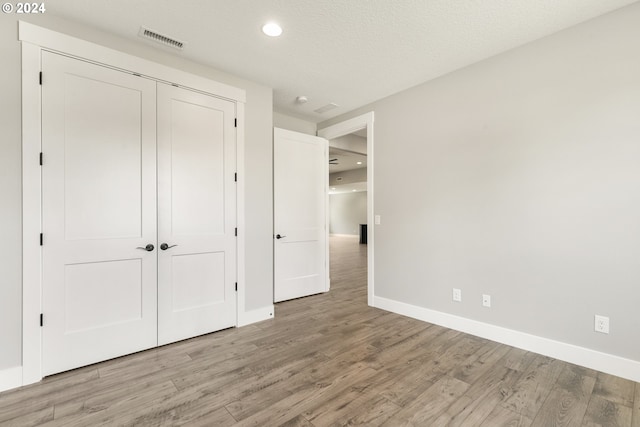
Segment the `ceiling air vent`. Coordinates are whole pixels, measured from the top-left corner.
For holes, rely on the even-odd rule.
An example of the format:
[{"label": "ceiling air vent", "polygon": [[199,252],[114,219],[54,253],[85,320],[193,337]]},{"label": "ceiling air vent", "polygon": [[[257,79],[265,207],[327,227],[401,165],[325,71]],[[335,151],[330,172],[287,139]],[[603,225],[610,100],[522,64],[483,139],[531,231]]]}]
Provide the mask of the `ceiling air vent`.
[{"label": "ceiling air vent", "polygon": [[139,32],[139,36],[147,39],[152,40],[163,45],[172,47],[181,50],[183,49],[184,43],[178,40],[143,27],[141,27]]},{"label": "ceiling air vent", "polygon": [[313,111],[320,114],[321,114],[338,107],[338,105],[334,103],[330,103],[326,105],[315,110]]}]

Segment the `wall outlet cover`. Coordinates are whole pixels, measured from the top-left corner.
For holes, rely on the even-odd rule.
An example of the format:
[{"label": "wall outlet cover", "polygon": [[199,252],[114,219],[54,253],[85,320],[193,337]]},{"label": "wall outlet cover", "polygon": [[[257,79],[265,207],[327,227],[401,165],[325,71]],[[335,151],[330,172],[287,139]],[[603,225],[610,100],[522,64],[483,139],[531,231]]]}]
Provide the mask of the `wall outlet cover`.
[{"label": "wall outlet cover", "polygon": [[491,307],[491,296],[486,294],[483,294],[482,297],[482,305],[485,307]]},{"label": "wall outlet cover", "polygon": [[460,302],[462,301],[461,290],[456,288],[453,288],[452,295],[453,301]]},{"label": "wall outlet cover", "polygon": [[609,317],[599,315],[595,315],[594,320],[595,320],[594,329],[597,332],[608,334],[609,334]]}]

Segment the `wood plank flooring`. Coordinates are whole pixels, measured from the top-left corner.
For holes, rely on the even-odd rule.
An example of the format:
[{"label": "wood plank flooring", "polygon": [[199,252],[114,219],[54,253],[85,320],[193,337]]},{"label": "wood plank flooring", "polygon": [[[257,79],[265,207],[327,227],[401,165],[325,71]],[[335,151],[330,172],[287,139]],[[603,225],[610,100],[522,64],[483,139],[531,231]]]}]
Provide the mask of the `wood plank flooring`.
[{"label": "wood plank flooring", "polygon": [[0,426],[88,426],[111,425],[161,426],[168,425],[236,426],[291,426],[312,427],[339,425],[392,426],[617,426],[640,427],[640,384],[366,306],[366,246],[358,244],[357,238],[332,237],[332,290],[328,293],[277,304],[275,319],[236,329],[231,329],[52,376],[36,384],[0,394]]}]

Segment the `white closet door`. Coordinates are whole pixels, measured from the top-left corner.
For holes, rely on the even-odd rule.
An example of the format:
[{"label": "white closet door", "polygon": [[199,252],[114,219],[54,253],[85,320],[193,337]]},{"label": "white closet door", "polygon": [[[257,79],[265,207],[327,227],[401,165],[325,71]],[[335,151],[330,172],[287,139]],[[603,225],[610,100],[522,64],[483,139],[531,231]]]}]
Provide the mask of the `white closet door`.
[{"label": "white closet door", "polygon": [[159,264],[158,301],[158,340],[160,345],[230,327],[236,325],[236,239],[235,235],[236,211],[235,160],[236,156],[235,105],[231,102],[180,88],[158,83],[158,241],[160,248],[158,255]]},{"label": "white closet door", "polygon": [[156,139],[155,82],[128,74],[43,51],[42,122],[44,163],[42,167],[43,227],[43,373],[48,375],[152,347],[157,345],[157,250],[136,249],[156,244]]}]

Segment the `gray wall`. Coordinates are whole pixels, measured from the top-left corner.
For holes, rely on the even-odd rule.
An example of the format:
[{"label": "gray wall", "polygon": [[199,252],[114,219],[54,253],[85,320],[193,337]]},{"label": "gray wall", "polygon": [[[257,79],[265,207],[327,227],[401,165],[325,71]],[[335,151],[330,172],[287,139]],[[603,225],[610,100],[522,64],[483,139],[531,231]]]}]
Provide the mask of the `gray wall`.
[{"label": "gray wall", "polygon": [[[367,180],[367,168],[360,168],[346,171],[333,173],[329,174],[329,185],[341,185],[346,184],[366,182]],[[341,182],[336,179],[340,177],[342,178]]]},{"label": "gray wall", "polygon": [[0,19],[0,76],[0,154],[0,239],[3,243],[0,247],[0,370],[21,365],[21,300],[22,291],[21,284],[21,180],[21,90],[20,86],[21,78],[20,54],[14,15],[1,14]]},{"label": "gray wall", "polygon": [[[319,129],[368,111],[375,111],[375,142],[374,187],[375,213],[381,215],[381,224],[375,228],[375,289],[376,295],[640,361],[640,315],[640,46],[640,4],[635,4],[392,96],[319,125]],[[594,313],[611,317],[611,333],[606,335],[593,332]],[[451,288],[462,288],[463,303],[452,303]],[[492,294],[492,308],[481,307],[481,293]]]},{"label": "gray wall", "polygon": [[350,134],[335,138],[329,141],[329,146],[349,151],[365,154],[367,153],[367,139],[353,134]]},{"label": "gray wall", "polygon": [[367,218],[366,210],[367,204],[367,192],[357,192],[353,193],[349,193],[333,194],[329,196],[330,218],[330,233],[333,234],[359,235],[359,224],[367,224]]},{"label": "gray wall", "polygon": [[20,44],[17,40],[17,17],[24,20],[106,46],[247,90],[247,101],[245,114],[246,124],[245,158],[246,208],[246,310],[253,310],[271,305],[273,300],[272,265],[272,135],[272,89],[256,84],[190,61],[185,60],[176,55],[142,44],[130,42],[47,14],[37,16],[0,14],[0,76],[0,128],[2,132],[0,144],[0,238],[3,243],[0,247],[0,370],[21,365],[21,142]]},{"label": "gray wall", "polygon": [[311,135],[316,135],[317,125],[315,123],[280,113],[273,111],[273,126],[284,129],[294,131]]}]

